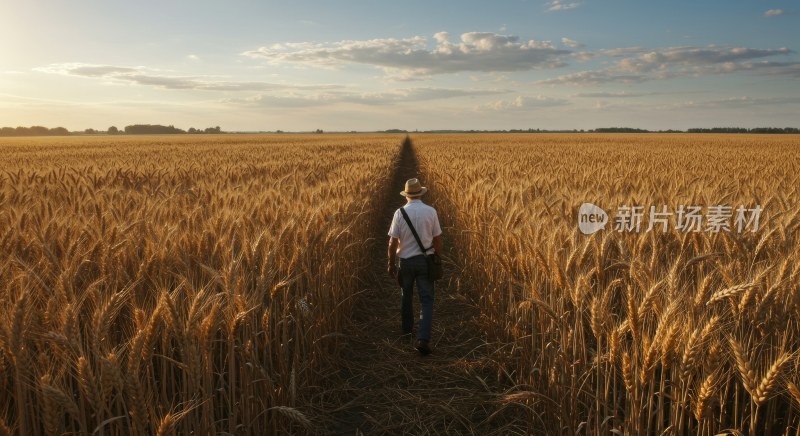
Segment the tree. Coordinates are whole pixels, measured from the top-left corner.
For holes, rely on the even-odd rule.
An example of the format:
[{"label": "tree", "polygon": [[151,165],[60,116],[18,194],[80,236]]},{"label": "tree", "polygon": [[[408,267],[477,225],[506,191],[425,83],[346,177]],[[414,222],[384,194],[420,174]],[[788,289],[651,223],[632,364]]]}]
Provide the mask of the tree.
[{"label": "tree", "polygon": [[112,126],[108,128],[108,134],[113,134],[111,135],[117,134],[119,133],[119,129],[115,126]]},{"label": "tree", "polygon": [[[33,126],[28,129],[27,135],[30,136],[44,136],[49,134],[51,130],[47,128],[42,126]],[[18,130],[20,129],[25,130],[24,128],[18,128]]]},{"label": "tree", "polygon": [[50,129],[49,129],[48,133],[45,133],[51,135],[62,136],[69,135],[69,132],[66,128],[62,127],[58,127]]},{"label": "tree", "polygon": [[176,128],[172,125],[167,126],[159,125],[130,125],[125,127],[125,134],[179,134],[186,133],[185,131]]}]

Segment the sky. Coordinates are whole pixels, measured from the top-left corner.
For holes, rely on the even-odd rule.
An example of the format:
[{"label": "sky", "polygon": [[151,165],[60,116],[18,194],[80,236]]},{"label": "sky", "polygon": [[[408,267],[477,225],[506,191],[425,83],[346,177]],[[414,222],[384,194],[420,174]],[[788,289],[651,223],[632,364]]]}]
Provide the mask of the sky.
[{"label": "sky", "polygon": [[630,0],[457,0],[398,1],[356,0],[229,1],[0,0],[0,126],[62,126],[71,130],[121,128],[130,124],[170,124],[180,128],[219,126],[226,131],[345,131],[461,129],[586,129],[621,126],[655,130],[726,126],[751,127],[800,127],[800,2],[785,0],[634,1]]}]

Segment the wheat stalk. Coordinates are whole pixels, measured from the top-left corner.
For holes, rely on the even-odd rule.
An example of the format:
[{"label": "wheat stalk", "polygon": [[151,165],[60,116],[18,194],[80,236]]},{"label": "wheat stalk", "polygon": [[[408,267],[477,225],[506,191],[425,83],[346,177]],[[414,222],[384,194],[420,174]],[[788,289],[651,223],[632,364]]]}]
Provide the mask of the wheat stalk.
[{"label": "wheat stalk", "polygon": [[784,353],[779,356],[770,367],[764,375],[755,390],[753,397],[754,402],[759,406],[763,405],[777,385],[778,378],[783,368],[792,356],[788,353]]},{"label": "wheat stalk", "polygon": [[81,390],[86,397],[89,403],[93,408],[103,404],[101,394],[98,390],[98,384],[86,358],[82,356],[79,357],[77,366],[78,372],[78,380]]},{"label": "wheat stalk", "polygon": [[756,283],[750,282],[751,283],[742,284],[722,289],[714,293],[711,297],[706,304],[710,305],[718,301],[724,300],[724,299],[736,296],[756,286]]},{"label": "wheat stalk", "polygon": [[720,372],[716,371],[708,375],[704,380],[700,387],[695,404],[694,411],[695,418],[699,421],[703,420],[707,413],[711,402],[716,394],[716,390],[721,378],[720,376]]},{"label": "wheat stalk", "polygon": [[757,389],[756,376],[749,359],[745,356],[744,351],[740,344],[735,339],[730,338],[729,343],[733,352],[737,368],[742,379],[743,384],[748,393],[755,398]]}]

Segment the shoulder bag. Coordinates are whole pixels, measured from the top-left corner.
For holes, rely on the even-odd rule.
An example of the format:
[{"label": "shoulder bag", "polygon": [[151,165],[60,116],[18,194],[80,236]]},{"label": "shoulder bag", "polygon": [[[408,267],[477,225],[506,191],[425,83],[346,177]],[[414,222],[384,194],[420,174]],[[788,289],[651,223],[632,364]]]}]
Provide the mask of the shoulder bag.
[{"label": "shoulder bag", "polygon": [[413,225],[406,211],[401,207],[400,210],[423,254],[425,255],[428,267],[428,276],[431,281],[435,281],[441,279],[443,275],[443,269],[440,256],[436,253],[427,256],[427,250],[434,247],[426,249],[423,245],[420,238]]}]

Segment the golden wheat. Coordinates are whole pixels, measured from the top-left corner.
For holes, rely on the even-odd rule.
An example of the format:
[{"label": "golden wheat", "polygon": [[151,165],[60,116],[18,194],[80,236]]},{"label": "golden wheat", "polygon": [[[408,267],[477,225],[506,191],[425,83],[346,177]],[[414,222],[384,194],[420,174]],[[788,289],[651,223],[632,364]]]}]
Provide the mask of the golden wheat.
[{"label": "golden wheat", "polygon": [[368,245],[377,232],[382,208],[402,138],[386,135],[253,135],[221,136],[3,139],[0,145],[0,251],[8,254],[0,259],[0,415],[1,429],[23,434],[57,433],[148,434],[283,433],[316,428],[300,410],[338,346],[336,334],[347,322],[369,258]]},{"label": "golden wheat", "polygon": [[[441,216],[451,226],[452,244],[457,247],[461,292],[479,292],[486,332],[499,346],[510,343],[516,358],[498,363],[504,372],[518,375],[514,381],[550,399],[530,420],[558,423],[544,433],[574,433],[587,425],[600,435],[615,431],[636,434],[716,434],[728,428],[758,434],[786,432],[800,425],[800,417],[792,415],[782,420],[759,420],[757,416],[777,416],[792,400],[777,389],[782,374],[798,374],[797,360],[784,357],[800,350],[800,288],[798,284],[800,175],[793,166],[800,156],[797,136],[735,135],[475,134],[471,135],[414,135],[415,150]],[[585,236],[578,231],[577,208],[586,201],[603,207],[611,217],[620,206],[669,207],[669,225],[648,230],[646,216],[639,231],[619,232],[612,217],[601,232]],[[729,231],[709,232],[704,221],[698,232],[675,229],[679,205],[730,205],[733,209]],[[738,231],[734,219],[736,206],[763,207],[758,231]],[[537,302],[520,318],[517,309],[522,301]],[[519,319],[522,325],[509,325],[507,319]],[[509,282],[522,284],[507,292]]]},{"label": "golden wheat", "polygon": [[[365,271],[370,239],[386,231],[378,227],[393,164],[398,160],[399,138],[386,135],[237,136],[9,139],[0,140],[0,250],[10,254],[0,260],[0,433],[180,434],[313,432],[319,429],[302,405],[337,345]],[[497,372],[526,393],[500,395],[502,405],[521,403],[530,411],[530,428],[542,433],[715,434],[731,428],[749,434],[785,433],[800,426],[800,414],[765,420],[797,408],[798,388],[782,377],[797,379],[800,348],[800,210],[797,136],[725,135],[415,135],[415,150],[454,254],[456,292],[477,293],[486,333],[498,350]],[[630,232],[616,231],[612,221],[599,233],[585,236],[578,231],[577,209],[587,201],[612,211],[619,206],[760,205],[764,209],[758,231],[693,231],[684,232],[671,225]]]}]

